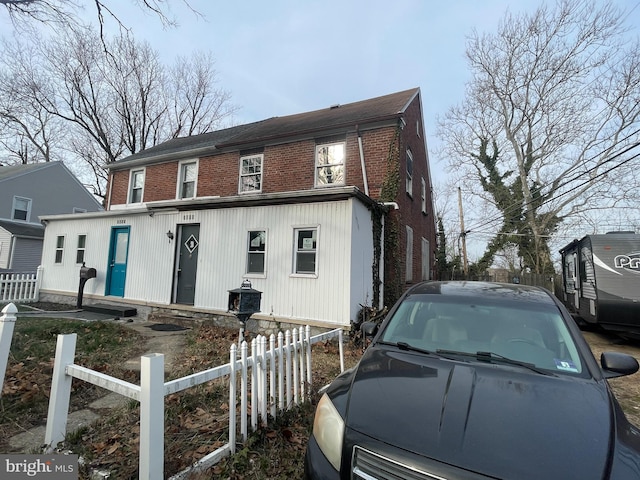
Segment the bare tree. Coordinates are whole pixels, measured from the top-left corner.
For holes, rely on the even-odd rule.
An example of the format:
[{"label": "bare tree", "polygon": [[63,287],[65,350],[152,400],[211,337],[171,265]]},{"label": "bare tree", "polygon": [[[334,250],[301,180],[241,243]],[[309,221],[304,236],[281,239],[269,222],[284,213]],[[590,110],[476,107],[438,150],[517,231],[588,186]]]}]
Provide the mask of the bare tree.
[{"label": "bare tree", "polygon": [[[103,48],[103,40],[90,30],[75,29],[48,41],[37,41],[38,48],[31,49],[28,59],[21,59],[19,63],[6,61],[0,74],[14,80],[10,84],[18,93],[3,90],[4,84],[0,83],[0,122],[0,138],[11,129],[20,128],[24,122],[23,109],[39,113],[52,125],[63,125],[68,134],[66,144],[57,151],[82,159],[97,195],[103,196],[108,164],[180,134],[200,133],[221,125],[235,110],[229,103],[229,93],[213,88],[216,78],[212,57],[199,54],[190,59],[182,59],[172,68],[167,68],[147,43],[137,42],[126,32],[107,44],[108,48]],[[4,58],[17,58],[26,47],[16,41],[5,43]],[[15,114],[2,116],[3,111]]]},{"label": "bare tree", "polygon": [[11,55],[0,55],[0,146],[19,163],[46,162],[60,158],[59,148],[64,141],[65,133],[60,121],[39,104],[36,99],[36,90],[46,87],[47,83],[43,73],[37,64],[37,56],[33,56],[33,49],[28,48],[8,49],[9,44],[5,42],[6,51]]},{"label": "bare tree", "polygon": [[[78,24],[78,15],[85,6],[94,8],[100,31],[100,38],[104,38],[104,29],[107,19],[111,19],[122,29],[127,29],[126,25],[117,14],[113,6],[118,2],[114,0],[109,1],[103,0],[0,0],[0,5],[4,6],[6,11],[15,27],[21,28],[33,26],[33,24],[46,24],[54,27],[75,28]],[[164,26],[169,27],[177,26],[177,22],[170,12],[170,2],[166,0],[129,0],[145,12],[150,12],[158,18]],[[194,14],[200,16],[199,12],[192,8],[187,0],[182,0],[183,4],[187,6]]]},{"label": "bare tree", "polygon": [[[469,191],[494,204],[497,216],[468,224],[470,229],[481,229],[491,225],[498,234],[494,239],[494,247],[501,247],[503,238],[519,245],[519,253],[525,265],[538,274],[552,270],[548,240],[563,220],[587,211],[637,205],[639,191],[620,183],[620,178],[633,178],[637,173],[631,168],[639,138],[640,90],[640,48],[637,42],[626,42],[625,13],[608,3],[585,0],[559,0],[552,10],[544,5],[531,14],[516,15],[507,12],[495,34],[480,34],[474,31],[468,39],[466,55],[472,74],[464,102],[450,109],[439,122],[438,133],[444,142],[451,166],[465,182]],[[508,238],[507,233],[515,233],[517,237]]]}]

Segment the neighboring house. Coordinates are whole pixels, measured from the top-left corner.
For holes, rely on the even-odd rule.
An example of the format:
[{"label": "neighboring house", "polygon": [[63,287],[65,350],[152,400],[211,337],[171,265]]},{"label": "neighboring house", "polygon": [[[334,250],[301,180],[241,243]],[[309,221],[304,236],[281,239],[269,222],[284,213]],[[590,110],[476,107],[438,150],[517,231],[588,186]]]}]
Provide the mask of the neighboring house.
[{"label": "neighboring house", "polygon": [[60,214],[103,210],[101,206],[95,198],[61,162],[48,162],[22,165],[0,166],[0,272],[35,272],[40,263],[44,233],[44,228],[39,219],[41,215]]},{"label": "neighboring house", "polygon": [[84,303],[110,302],[131,304],[148,313],[165,310],[184,315],[227,313],[230,292],[247,279],[262,293],[261,313],[253,317],[281,322],[348,326],[364,305],[380,307],[396,299],[409,284],[433,277],[436,234],[420,89],[412,89],[385,96],[310,112],[270,119],[195,136],[171,140],[111,164],[107,212],[47,216],[41,296],[74,297],[78,288],[78,274],[82,261],[97,270],[97,277],[88,281],[84,289]]}]

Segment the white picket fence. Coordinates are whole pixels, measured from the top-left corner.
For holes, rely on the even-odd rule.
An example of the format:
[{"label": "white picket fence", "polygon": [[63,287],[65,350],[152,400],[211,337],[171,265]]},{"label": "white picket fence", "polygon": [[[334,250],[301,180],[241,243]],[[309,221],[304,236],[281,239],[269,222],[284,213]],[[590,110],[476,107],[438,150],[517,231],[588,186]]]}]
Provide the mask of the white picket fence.
[{"label": "white picket fence", "polygon": [[[269,337],[259,336],[252,340],[250,353],[247,342],[243,342],[239,350],[235,344],[230,347],[230,363],[181,378],[164,382],[164,354],[149,354],[141,357],[141,383],[137,385],[74,364],[76,334],[58,335],[45,438],[50,451],[64,439],[68,414],[72,379],[77,378],[140,402],[139,479],[160,480],[164,478],[164,465],[158,458],[164,458],[164,398],[168,395],[220,378],[229,378],[229,441],[185,470],[171,478],[175,480],[186,478],[191,472],[203,470],[235,452],[238,422],[236,414],[240,416],[239,432],[244,441],[247,437],[247,404],[250,395],[251,413],[250,418],[252,430],[256,430],[259,424],[266,425],[269,414],[275,418],[278,411],[289,409],[305,400],[312,382],[312,344],[338,337],[341,372],[344,368],[343,336],[341,328],[310,337],[310,326]],[[238,378],[241,387],[238,393]]]},{"label": "white picket fence", "polygon": [[0,302],[17,302],[21,303],[32,302],[37,302],[39,298],[40,280],[43,267],[39,266],[36,273],[4,273],[0,274]]},{"label": "white picket fence", "polygon": [[0,395],[1,397],[6,370],[14,328],[17,318],[17,307],[12,303],[10,303],[2,309],[2,315],[0,315]]}]

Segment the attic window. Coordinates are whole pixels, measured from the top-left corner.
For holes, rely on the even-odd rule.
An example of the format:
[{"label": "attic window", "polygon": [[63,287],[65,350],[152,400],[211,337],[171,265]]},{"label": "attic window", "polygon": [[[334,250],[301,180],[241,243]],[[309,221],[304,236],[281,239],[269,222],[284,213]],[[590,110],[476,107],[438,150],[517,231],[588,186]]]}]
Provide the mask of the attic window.
[{"label": "attic window", "polygon": [[31,208],[31,199],[21,197],[13,196],[12,220],[18,220],[29,221],[30,214]]},{"label": "attic window", "polygon": [[345,142],[337,142],[339,143],[322,144],[316,146],[316,187],[325,186],[344,185],[345,148]]}]

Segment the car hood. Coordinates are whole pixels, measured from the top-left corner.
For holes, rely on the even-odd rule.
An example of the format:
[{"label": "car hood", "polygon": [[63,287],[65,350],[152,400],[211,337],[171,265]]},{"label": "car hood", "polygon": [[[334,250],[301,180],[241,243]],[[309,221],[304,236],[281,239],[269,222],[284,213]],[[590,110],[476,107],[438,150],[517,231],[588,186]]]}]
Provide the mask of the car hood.
[{"label": "car hood", "polygon": [[427,355],[374,346],[368,349],[355,370],[345,413],[346,426],[374,439],[422,456],[489,476],[523,479],[534,478],[602,478],[607,467],[613,428],[610,400],[606,386],[591,379],[542,375],[523,368],[475,362],[458,362]]}]

